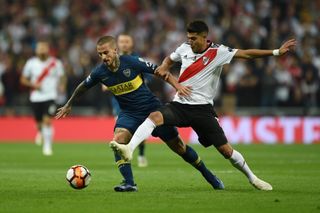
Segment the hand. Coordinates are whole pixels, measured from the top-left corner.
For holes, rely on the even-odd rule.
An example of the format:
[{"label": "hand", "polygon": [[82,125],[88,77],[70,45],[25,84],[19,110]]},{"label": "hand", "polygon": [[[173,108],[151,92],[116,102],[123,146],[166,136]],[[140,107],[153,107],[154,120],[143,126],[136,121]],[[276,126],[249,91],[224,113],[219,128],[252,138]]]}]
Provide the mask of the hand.
[{"label": "hand", "polygon": [[177,88],[177,94],[180,96],[187,97],[191,95],[192,87],[190,86],[184,86],[180,84],[178,84],[179,86]]},{"label": "hand", "polygon": [[41,83],[36,83],[32,85],[32,89],[35,90],[40,90],[41,88]]},{"label": "hand", "polygon": [[57,119],[66,117],[71,111],[71,106],[70,106],[66,104],[67,105],[65,105],[57,110],[57,111],[55,118]]},{"label": "hand", "polygon": [[280,56],[288,52],[293,49],[294,49],[295,45],[296,47],[297,41],[295,39],[291,39],[287,41],[279,48],[279,52]]},{"label": "hand", "polygon": [[170,73],[167,69],[162,66],[159,66],[155,71],[155,75],[156,75],[163,78],[166,82],[167,81],[170,75]]}]

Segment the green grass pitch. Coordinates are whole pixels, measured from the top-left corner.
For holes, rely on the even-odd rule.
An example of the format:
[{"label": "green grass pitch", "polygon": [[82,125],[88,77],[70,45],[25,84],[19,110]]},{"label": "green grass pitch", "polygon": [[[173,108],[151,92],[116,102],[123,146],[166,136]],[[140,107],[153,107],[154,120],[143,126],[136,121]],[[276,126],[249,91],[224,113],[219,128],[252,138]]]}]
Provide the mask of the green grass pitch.
[{"label": "green grass pitch", "polygon": [[[40,147],[33,144],[16,144],[0,143],[0,212],[161,212],[268,212],[320,212],[320,145],[238,145],[234,147],[245,156],[248,163],[258,176],[270,182],[274,186],[274,191],[268,192],[259,191],[253,188],[242,174],[234,168],[213,148],[206,149],[198,145],[193,146],[209,168],[213,170],[224,182],[227,190],[221,191],[214,191],[198,172],[162,144],[147,144],[146,151],[150,166],[146,168],[137,168],[136,163],[136,157],[133,163],[133,170],[140,192],[132,193],[115,193],[112,187],[121,181],[121,177],[116,168],[113,158],[113,154],[106,144],[54,144],[54,156],[50,157],[42,156]],[[92,174],[92,182],[88,187],[82,190],[75,190],[68,186],[65,177],[67,169],[74,164],[82,164],[88,167]]]}]

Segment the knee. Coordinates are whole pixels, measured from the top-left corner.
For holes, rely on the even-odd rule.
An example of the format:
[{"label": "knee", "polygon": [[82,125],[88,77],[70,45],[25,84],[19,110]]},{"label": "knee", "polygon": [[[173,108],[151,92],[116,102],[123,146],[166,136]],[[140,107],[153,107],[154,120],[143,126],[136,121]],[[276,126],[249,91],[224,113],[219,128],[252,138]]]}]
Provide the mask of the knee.
[{"label": "knee", "polygon": [[122,128],[116,128],[114,132],[114,135],[113,140],[117,142],[118,143],[122,144],[126,144],[129,143],[130,139],[132,138],[132,134],[130,133],[128,129]]},{"label": "knee", "polygon": [[115,141],[120,144],[128,144],[130,140],[129,138],[123,137],[120,135],[115,135],[114,134],[113,141]]},{"label": "knee", "polygon": [[181,155],[185,154],[186,150],[186,146],[182,141],[180,138],[181,137],[178,137],[170,141],[165,142],[167,143],[167,144],[170,148],[172,150],[179,155]]},{"label": "knee", "polygon": [[51,118],[47,117],[45,117],[42,122],[42,125],[47,126],[51,126],[52,120],[51,122]]},{"label": "knee", "polygon": [[231,158],[233,151],[233,149],[229,146],[224,145],[220,147],[219,146],[218,151],[225,157],[223,158],[227,159]]},{"label": "knee", "polygon": [[156,126],[162,125],[163,123],[163,117],[161,112],[159,111],[155,111],[157,112],[153,112],[147,117],[152,120]]}]

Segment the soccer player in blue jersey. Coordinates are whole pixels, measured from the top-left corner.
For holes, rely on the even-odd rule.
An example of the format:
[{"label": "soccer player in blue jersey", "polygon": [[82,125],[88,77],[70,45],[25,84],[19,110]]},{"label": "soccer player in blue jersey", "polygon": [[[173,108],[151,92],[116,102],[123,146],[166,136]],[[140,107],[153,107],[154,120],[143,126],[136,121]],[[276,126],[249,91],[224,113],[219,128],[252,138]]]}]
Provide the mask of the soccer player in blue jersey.
[{"label": "soccer player in blue jersey", "polygon": [[[127,55],[118,56],[116,41],[112,36],[102,36],[97,43],[97,51],[103,62],[95,68],[91,73],[83,82],[79,84],[66,104],[57,110],[56,119],[66,117],[70,112],[73,101],[89,89],[99,83],[104,84],[115,96],[121,108],[119,115],[114,128],[114,137],[113,139],[123,144],[127,144],[138,127],[148,116],[151,112],[161,107],[160,101],[153,95],[145,84],[142,75],[144,73],[149,73],[154,74],[155,70],[157,66],[138,58]],[[199,170],[206,180],[215,189],[224,189],[224,185],[212,172],[208,170],[203,162],[192,148],[184,144],[179,136],[176,128],[171,126],[158,126],[152,133],[152,135],[160,137],[170,148],[198,170]],[[115,151],[115,160],[120,172],[125,180],[119,185],[114,187],[115,191],[120,192],[137,191],[137,187],[134,181],[132,170],[130,162],[125,160]],[[177,91],[180,96],[187,96],[190,94],[190,88],[180,85],[174,77],[165,78]]]},{"label": "soccer player in blue jersey", "polygon": [[[130,55],[138,58],[140,56],[135,52],[134,51],[134,42],[132,36],[131,36],[127,33],[122,33],[118,35],[117,40],[117,44],[119,55]],[[145,141],[143,141],[138,147],[138,167],[145,167],[149,164],[145,155]],[[116,96],[112,96],[112,100],[113,112],[115,116],[119,116],[118,115],[120,111],[120,107],[115,97]],[[147,74],[143,74],[144,81],[148,83],[152,80],[152,76]]]}]

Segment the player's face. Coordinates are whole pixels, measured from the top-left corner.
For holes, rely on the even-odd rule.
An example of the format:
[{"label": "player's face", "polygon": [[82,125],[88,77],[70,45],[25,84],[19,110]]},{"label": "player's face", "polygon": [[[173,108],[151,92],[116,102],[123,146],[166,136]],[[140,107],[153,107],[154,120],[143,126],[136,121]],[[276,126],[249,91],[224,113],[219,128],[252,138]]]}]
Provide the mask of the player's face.
[{"label": "player's face", "polygon": [[49,44],[46,42],[38,42],[36,46],[36,54],[41,60],[45,60],[48,56],[49,52]]},{"label": "player's face", "polygon": [[189,33],[188,31],[187,35],[188,43],[189,43],[191,47],[193,52],[196,53],[200,53],[204,51],[206,49],[207,45],[206,35],[202,34],[194,33]]},{"label": "player's face", "polygon": [[117,54],[117,48],[115,47],[109,43],[105,43],[101,45],[98,45],[97,47],[97,51],[99,55],[99,56],[105,64],[109,66],[112,65],[116,58]]},{"label": "player's face", "polygon": [[117,45],[119,49],[120,54],[131,54],[133,50],[133,40],[131,36],[127,35],[119,35],[117,42]]}]

